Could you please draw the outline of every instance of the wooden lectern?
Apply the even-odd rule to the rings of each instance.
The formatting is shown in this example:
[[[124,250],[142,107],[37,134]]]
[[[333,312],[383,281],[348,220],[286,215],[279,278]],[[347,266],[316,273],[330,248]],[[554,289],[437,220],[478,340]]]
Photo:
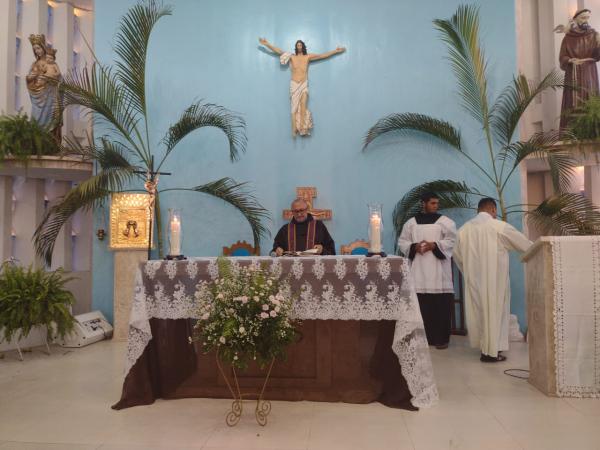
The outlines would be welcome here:
[[[552,259],[552,248],[548,239],[541,237],[522,257],[522,261],[526,263],[526,286],[527,320],[528,324],[527,339],[529,347],[529,359],[530,369],[529,382],[547,395],[556,396],[556,365],[554,347],[554,333],[553,300],[554,289]]]

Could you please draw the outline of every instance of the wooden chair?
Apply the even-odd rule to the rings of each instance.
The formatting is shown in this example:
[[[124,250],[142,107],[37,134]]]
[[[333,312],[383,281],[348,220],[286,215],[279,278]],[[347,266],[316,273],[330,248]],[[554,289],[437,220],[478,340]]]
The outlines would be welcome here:
[[[223,249],[223,255],[236,257],[237,256],[252,256],[260,254],[260,249],[253,246],[245,241],[238,241],[237,242],[228,247],[224,246]]]
[[[340,248],[340,253],[343,255],[365,255],[368,253],[369,243],[368,241],[358,239],[347,245],[342,245]]]
[[[465,321],[464,302],[464,281],[461,273],[452,259],[452,270],[455,290],[455,294],[451,314],[451,334],[458,335],[466,335],[467,333]]]

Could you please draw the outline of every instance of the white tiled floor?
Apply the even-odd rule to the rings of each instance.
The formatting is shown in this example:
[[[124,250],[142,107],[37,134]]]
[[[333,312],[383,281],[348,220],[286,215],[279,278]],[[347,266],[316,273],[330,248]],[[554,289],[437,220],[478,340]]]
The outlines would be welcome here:
[[[481,364],[476,350],[468,349],[464,338],[453,337],[451,348],[443,351],[432,349],[432,357],[441,398],[439,405],[431,409],[412,412],[390,409],[376,403],[367,405],[299,402],[274,402],[267,427],[258,427],[250,409],[235,429],[227,427],[223,419],[231,401],[210,399],[160,400],[153,405],[114,411],[109,408],[119,397],[122,379],[121,375],[125,345],[121,343],[102,342],[83,349],[71,350],[54,347],[51,357],[39,351],[27,353],[25,362],[18,361],[15,353],[8,353],[0,362],[0,450],[92,450],[267,449],[378,450],[481,449],[600,450],[600,400],[548,398],[526,382],[502,374],[507,368],[527,368],[527,344],[513,344],[508,361],[500,364]]]

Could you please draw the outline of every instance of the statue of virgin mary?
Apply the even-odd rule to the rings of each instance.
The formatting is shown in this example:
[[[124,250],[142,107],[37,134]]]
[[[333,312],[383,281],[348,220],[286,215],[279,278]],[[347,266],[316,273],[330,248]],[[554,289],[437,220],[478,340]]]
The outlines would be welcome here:
[[[55,61],[56,50],[47,46],[44,34],[38,35],[32,35],[28,36],[34,53],[35,59],[26,78],[27,86],[29,92],[32,105],[31,117],[54,135],[59,143],[61,139],[62,117],[61,104],[59,92],[59,83],[62,77],[59,68]]]

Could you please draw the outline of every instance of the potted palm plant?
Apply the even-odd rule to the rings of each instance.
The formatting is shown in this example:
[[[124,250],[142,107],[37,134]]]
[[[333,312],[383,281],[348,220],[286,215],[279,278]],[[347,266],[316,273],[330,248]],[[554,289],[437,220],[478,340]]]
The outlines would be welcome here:
[[[246,149],[245,121],[238,115],[218,105],[196,101],[186,108],[176,122],[169,127],[157,149],[149,140],[151,124],[148,119],[146,83],[146,66],[149,42],[153,28],[161,18],[172,14],[171,8],[153,0],[147,0],[134,5],[121,20],[115,39],[116,63],[112,66],[97,61],[88,69],[76,70],[66,76],[60,86],[64,98],[63,107],[82,106],[91,115],[99,135],[101,129],[104,133],[94,138],[90,137],[85,145],[74,139],[65,139],[64,153],[80,156],[98,163],[95,175],[79,184],[64,196],[62,200],[49,209],[35,232],[34,241],[37,253],[47,261],[51,261],[55,241],[62,227],[78,209],[91,209],[114,193],[125,189],[143,191],[143,186],[157,182],[153,175],[162,168],[181,140],[193,132],[205,127],[214,127],[224,132],[229,144],[229,158],[234,163]],[[177,189],[207,194],[221,199],[237,209],[245,218],[251,227],[256,248],[267,231],[261,221],[269,215],[248,190],[247,184],[226,177],[214,181]],[[154,207],[159,253],[162,258],[162,232],[160,194],[164,189],[155,191]]]
[[[450,19],[437,19],[433,22],[448,50],[448,58],[457,81],[460,105],[475,120],[483,135],[482,140],[487,151],[483,161],[467,151],[460,130],[447,121],[417,113],[397,113],[383,118],[370,128],[364,140],[363,151],[373,146],[373,141],[385,133],[416,134],[439,141],[482,174],[488,183],[488,191],[482,192],[461,180],[433,180],[412,188],[396,205],[393,215],[394,226],[397,236],[401,231],[403,224],[420,209],[420,195],[428,190],[440,194],[440,208],[470,208],[472,197],[493,197],[498,201],[500,216],[504,221],[512,213],[527,213],[529,221],[546,234],[600,234],[600,212],[587,198],[566,192],[577,162],[570,149],[554,145],[560,140],[558,132],[538,133],[525,140],[514,140],[520,119],[531,102],[545,90],[562,87],[562,78],[558,72],[550,72],[538,83],[532,83],[522,75],[518,76],[493,100],[488,90],[487,71],[488,63],[479,39],[479,9],[471,5],[462,5]],[[526,210],[528,205],[507,205],[505,191],[510,181],[524,160],[532,156],[544,158],[548,164],[556,193],[531,210]]]

